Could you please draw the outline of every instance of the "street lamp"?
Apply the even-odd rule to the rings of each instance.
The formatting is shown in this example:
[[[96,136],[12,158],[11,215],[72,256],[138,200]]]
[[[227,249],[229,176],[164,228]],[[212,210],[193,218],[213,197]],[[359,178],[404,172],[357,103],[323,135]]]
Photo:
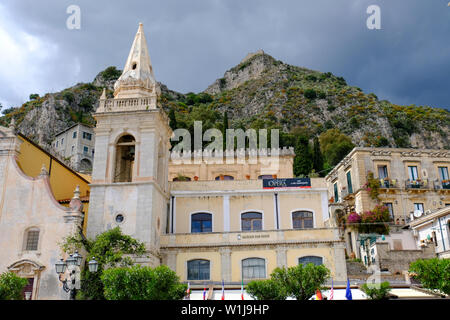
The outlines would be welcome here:
[[[95,257],[93,257],[91,261],[88,264],[89,270],[92,274],[93,273],[97,272],[98,268],[98,263],[95,259]]]
[[[63,283],[63,290],[66,292],[70,292],[70,300],[75,300],[76,292],[81,286],[80,274],[81,274],[80,268],[83,257],[76,250],[74,254],[70,254],[66,261],[62,259],[55,263],[55,267],[56,271],[59,276],[59,280]],[[93,258],[88,264],[89,272],[97,272],[98,268],[98,262]],[[63,281],[62,277],[67,271],[69,272],[68,277],[67,275]]]

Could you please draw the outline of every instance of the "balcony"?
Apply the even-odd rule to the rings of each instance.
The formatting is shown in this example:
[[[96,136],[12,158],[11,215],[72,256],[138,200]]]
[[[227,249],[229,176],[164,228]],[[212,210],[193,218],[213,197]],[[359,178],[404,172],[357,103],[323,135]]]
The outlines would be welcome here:
[[[434,190],[439,192],[442,193],[450,193],[450,180],[435,180],[434,183]]]
[[[166,234],[161,236],[161,247],[165,249],[187,247],[210,247],[258,245],[289,244],[304,244],[328,241],[339,241],[339,233],[337,228],[314,228],[310,229],[303,229],[256,231],[250,232],[235,231],[231,232],[195,233]]]
[[[384,178],[377,178],[379,182],[380,191],[385,193],[394,192],[399,188],[398,184],[398,180],[394,179]]]
[[[428,179],[423,179],[411,180],[409,179],[405,181],[405,189],[407,189],[409,191],[424,191],[429,190],[429,186]]]

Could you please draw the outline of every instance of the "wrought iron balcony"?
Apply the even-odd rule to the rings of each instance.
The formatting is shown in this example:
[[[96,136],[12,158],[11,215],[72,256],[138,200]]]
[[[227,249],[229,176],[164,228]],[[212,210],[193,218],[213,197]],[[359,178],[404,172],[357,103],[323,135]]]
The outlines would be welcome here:
[[[434,183],[434,190],[449,190],[450,192],[450,180],[435,180]]]
[[[428,179],[421,179],[413,180],[409,179],[405,181],[405,188],[411,190],[417,189],[420,190],[425,190],[429,189],[429,186]]]
[[[398,182],[396,179],[382,178],[378,178],[378,179],[380,183],[380,188],[384,188],[388,189],[393,188],[398,188]]]

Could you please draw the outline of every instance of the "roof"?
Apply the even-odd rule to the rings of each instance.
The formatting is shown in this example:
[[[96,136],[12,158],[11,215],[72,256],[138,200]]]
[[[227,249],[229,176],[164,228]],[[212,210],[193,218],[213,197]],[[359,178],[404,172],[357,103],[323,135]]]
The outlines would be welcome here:
[[[93,129],[95,127],[93,126],[81,123],[77,123],[73,125],[55,134],[55,138],[56,137],[68,131],[77,126],[82,126]]]
[[[24,135],[20,133],[16,134],[21,138],[35,147],[44,153],[52,159],[58,163],[66,169],[87,183],[90,184],[90,179],[88,180],[79,173],[75,171],[68,166],[63,162],[40,146],[28,138]]]

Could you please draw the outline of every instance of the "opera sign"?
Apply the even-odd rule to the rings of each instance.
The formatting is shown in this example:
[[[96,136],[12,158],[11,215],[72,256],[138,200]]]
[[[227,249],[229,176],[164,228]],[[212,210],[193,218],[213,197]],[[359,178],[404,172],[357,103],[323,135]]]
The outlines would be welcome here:
[[[311,188],[311,179],[309,178],[290,178],[286,179],[263,179],[263,188],[265,189],[282,188]]]

